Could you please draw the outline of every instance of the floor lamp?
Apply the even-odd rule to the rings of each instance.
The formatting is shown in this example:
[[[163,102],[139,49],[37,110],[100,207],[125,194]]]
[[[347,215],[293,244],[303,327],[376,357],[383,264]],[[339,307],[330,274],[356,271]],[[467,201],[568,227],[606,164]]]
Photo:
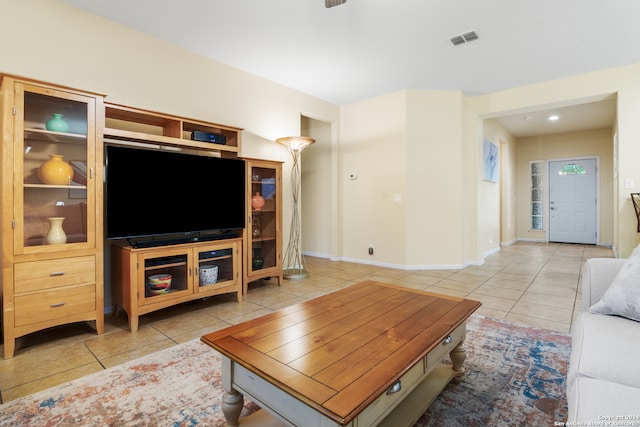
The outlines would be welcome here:
[[[291,175],[293,202],[293,211],[288,245],[284,257],[284,265],[283,275],[284,279],[299,280],[309,276],[308,272],[304,269],[303,256],[300,248],[301,242],[301,227],[300,214],[298,204],[301,185],[301,178],[300,165],[299,161],[302,150],[316,141],[308,137],[282,137],[275,141],[287,147],[292,156],[293,164]]]

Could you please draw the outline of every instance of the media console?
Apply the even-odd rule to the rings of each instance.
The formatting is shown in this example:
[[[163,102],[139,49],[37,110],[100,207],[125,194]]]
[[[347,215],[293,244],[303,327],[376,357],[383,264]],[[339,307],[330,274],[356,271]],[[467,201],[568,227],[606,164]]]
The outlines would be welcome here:
[[[161,309],[185,302],[210,296],[228,293],[236,293],[237,302],[242,302],[242,286],[240,249],[242,245],[242,238],[236,238],[207,242],[199,242],[144,248],[136,248],[129,246],[112,246],[112,281],[117,285],[113,287],[114,312],[121,308],[127,312],[131,332],[135,332],[138,328],[140,316]],[[166,290],[154,290],[150,283],[150,277],[156,275],[171,276],[171,286]]]

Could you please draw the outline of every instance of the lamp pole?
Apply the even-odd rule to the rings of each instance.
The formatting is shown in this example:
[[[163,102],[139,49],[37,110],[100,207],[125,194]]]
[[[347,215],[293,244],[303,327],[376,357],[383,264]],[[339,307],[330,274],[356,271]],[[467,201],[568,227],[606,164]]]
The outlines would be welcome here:
[[[275,141],[287,147],[292,156],[293,162],[291,176],[292,192],[293,210],[288,245],[284,255],[283,266],[283,279],[298,280],[310,276],[304,267],[304,259],[301,250],[301,227],[300,212],[298,206],[301,184],[300,157],[302,150],[316,141],[308,137],[282,137]]]

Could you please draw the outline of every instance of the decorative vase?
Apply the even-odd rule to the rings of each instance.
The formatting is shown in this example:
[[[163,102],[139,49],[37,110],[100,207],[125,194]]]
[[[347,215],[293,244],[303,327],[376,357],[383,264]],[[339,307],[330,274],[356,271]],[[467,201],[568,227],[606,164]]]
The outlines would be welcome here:
[[[46,122],[46,129],[51,131],[64,132],[69,132],[69,126],[67,122],[63,118],[62,120],[63,115],[59,113],[54,113],[52,118]]]
[[[258,270],[263,268],[264,266],[264,259],[261,254],[261,248],[254,248],[253,250],[252,265],[252,269],[254,270]]]
[[[69,185],[74,175],[72,167],[64,161],[62,155],[49,155],[50,159],[43,163],[38,170],[38,176],[43,183],[51,185]]]
[[[261,226],[260,221],[258,218],[254,218],[252,225],[252,237],[255,238],[260,237],[261,235]]]
[[[261,196],[259,192],[256,192],[254,196],[252,196],[252,208],[257,211],[261,210],[264,205],[265,205],[265,201],[263,197]]]
[[[62,224],[66,217],[50,217],[48,219],[50,223],[50,227],[49,231],[47,235],[47,240],[48,244],[63,244],[67,242],[67,237],[63,229]]]

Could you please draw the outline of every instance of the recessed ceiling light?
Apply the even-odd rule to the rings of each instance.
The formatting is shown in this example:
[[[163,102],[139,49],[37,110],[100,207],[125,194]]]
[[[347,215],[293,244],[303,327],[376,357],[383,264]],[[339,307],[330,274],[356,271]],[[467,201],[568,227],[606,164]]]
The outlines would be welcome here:
[[[550,121],[557,121],[559,118],[559,116],[557,115],[550,115],[548,119]]]

